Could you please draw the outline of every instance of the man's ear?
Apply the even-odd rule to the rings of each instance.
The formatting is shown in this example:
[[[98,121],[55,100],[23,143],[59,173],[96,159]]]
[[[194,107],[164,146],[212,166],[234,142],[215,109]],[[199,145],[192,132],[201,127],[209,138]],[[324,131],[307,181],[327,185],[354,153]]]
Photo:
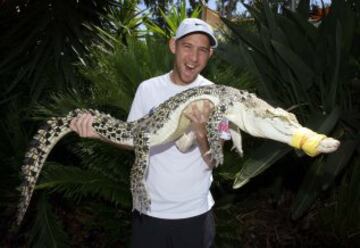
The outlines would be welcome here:
[[[172,53],[175,54],[176,48],[176,40],[173,38],[172,37],[169,41],[169,48]]]
[[[209,57],[210,59],[213,54],[214,52],[214,49],[212,48],[210,48],[210,52]]]

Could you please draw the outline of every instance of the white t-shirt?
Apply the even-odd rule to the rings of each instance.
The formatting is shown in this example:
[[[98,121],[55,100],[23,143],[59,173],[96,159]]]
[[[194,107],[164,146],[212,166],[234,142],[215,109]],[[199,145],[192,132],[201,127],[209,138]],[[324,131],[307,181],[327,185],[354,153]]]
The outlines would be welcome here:
[[[144,213],[150,216],[166,219],[178,219],[191,217],[202,214],[211,209],[214,204],[213,198],[209,189],[212,181],[212,172],[202,158],[198,146],[186,153],[179,152],[174,143],[151,148],[148,174],[146,176],[146,186],[151,199],[151,203],[150,210]],[[188,85],[182,86],[174,84],[170,78],[170,73],[152,78],[141,83],[138,88],[128,117],[128,121],[133,121],[142,117],[148,113],[155,107],[176,94],[190,88],[206,85],[214,84],[199,74],[194,82]],[[136,205],[134,208],[139,209]]]

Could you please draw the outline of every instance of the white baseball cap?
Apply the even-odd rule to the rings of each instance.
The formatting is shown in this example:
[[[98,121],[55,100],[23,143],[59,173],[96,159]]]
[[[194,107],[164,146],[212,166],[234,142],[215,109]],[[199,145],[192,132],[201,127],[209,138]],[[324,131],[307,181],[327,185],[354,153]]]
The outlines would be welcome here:
[[[180,39],[189,34],[194,33],[200,32],[205,34],[208,35],[208,36],[210,40],[210,44],[212,48],[216,48],[218,44],[216,38],[215,38],[213,30],[210,25],[203,21],[203,20],[196,18],[185,18],[180,24],[177,30],[175,38],[176,40]]]

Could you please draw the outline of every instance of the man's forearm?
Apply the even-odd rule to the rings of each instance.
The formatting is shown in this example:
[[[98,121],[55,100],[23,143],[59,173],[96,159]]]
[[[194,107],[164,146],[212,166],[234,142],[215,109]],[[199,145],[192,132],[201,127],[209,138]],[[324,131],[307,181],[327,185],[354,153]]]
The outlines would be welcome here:
[[[206,163],[211,170],[215,165],[215,161],[211,159],[211,153],[208,153],[208,152],[210,148],[207,138],[207,133],[205,127],[202,131],[198,130],[195,132],[196,138],[197,143],[201,153],[201,155],[203,159]]]

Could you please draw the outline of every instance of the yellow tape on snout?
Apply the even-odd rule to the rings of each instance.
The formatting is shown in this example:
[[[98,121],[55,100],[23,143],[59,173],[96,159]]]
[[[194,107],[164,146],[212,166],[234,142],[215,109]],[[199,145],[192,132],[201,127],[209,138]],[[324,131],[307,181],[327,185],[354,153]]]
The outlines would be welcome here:
[[[320,143],[326,136],[322,134],[319,134],[308,129],[304,128],[300,128],[293,134],[290,145],[298,149],[299,149],[303,150],[306,154],[312,157],[313,157],[319,154],[318,147]]]

